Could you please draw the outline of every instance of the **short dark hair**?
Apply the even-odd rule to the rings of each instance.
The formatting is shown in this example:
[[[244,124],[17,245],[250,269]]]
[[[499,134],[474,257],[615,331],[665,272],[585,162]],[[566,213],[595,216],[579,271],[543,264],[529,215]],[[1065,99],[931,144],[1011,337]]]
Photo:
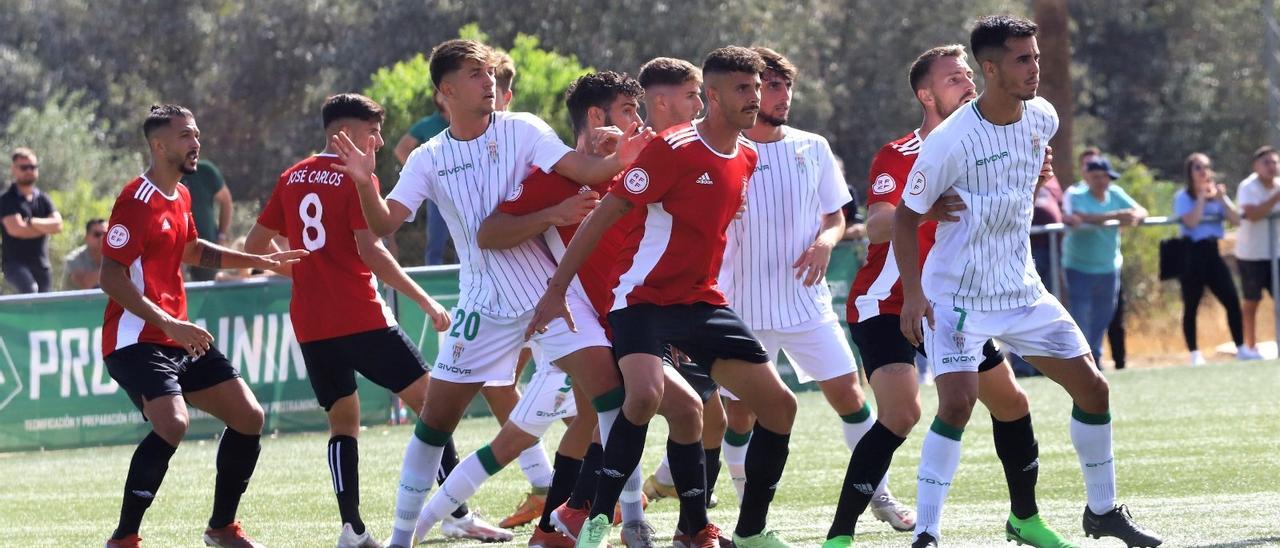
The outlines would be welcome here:
[[[1253,154],[1253,160],[1256,161],[1266,156],[1275,154],[1279,154],[1275,148],[1269,145],[1265,145],[1255,150]]]
[[[688,61],[667,57],[659,57],[646,62],[640,69],[638,77],[639,84],[646,90],[655,85],[680,85],[692,81],[701,82],[702,74],[700,69]]]
[[[1098,147],[1094,146],[1089,146],[1082,150],[1078,157],[1078,161],[1082,161],[1086,157],[1092,155],[1099,156],[1103,155],[1101,151]]]
[[[94,218],[85,223],[85,234],[89,233],[93,226],[100,224],[105,224],[107,221],[101,218]]]
[[[597,107],[607,111],[620,94],[637,99],[643,96],[644,90],[637,81],[624,73],[620,74],[612,71],[603,71],[583,75],[570,85],[566,92],[566,103],[571,119],[575,136],[581,135],[587,128],[587,115],[590,107]]]
[[[184,118],[192,118],[193,115],[190,110],[182,106],[174,104],[153,104],[150,108],[148,115],[145,120],[143,126],[144,138],[149,138],[153,132],[157,129],[169,126],[173,119]]]
[[[970,37],[970,48],[979,60],[991,60],[997,57],[997,52],[1002,55],[1006,47],[1006,41],[1011,38],[1033,37],[1037,35],[1038,27],[1035,23],[1025,19],[1006,15],[993,15],[980,18],[976,21]]]
[[[385,111],[382,106],[373,100],[363,95],[352,93],[345,93],[329,97],[325,102],[322,108],[322,118],[325,129],[338,120],[353,118],[368,122],[383,122],[385,115]]]
[[[495,74],[496,84],[499,89],[505,91],[511,91],[513,88],[513,83],[517,73],[514,62],[510,55],[504,52],[495,51],[493,60],[495,67]]]
[[[781,54],[769,48],[757,46],[752,48],[761,58],[765,66],[765,71],[771,71],[776,73],[789,81],[794,81],[798,73],[797,67]]]
[[[754,74],[762,74],[765,68],[765,62],[758,53],[751,49],[739,46],[727,46],[711,51],[707,56],[702,67],[703,75],[732,73],[736,72]]]
[[[436,46],[431,52],[429,64],[429,70],[433,85],[438,90],[440,83],[445,76],[460,69],[465,61],[472,60],[479,62],[487,66],[493,62],[494,54],[489,47],[479,42],[471,40],[453,39],[444,42]]]
[[[909,70],[909,81],[913,91],[917,91],[923,87],[925,79],[936,60],[946,57],[965,59],[966,53],[963,45],[956,44],[933,47],[919,55],[912,63]]]

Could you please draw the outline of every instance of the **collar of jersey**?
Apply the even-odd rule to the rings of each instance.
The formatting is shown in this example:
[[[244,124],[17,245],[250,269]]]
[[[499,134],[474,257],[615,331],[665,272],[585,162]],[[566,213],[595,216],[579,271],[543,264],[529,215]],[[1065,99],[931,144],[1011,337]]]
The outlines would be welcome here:
[[[172,195],[167,195],[159,190],[159,186],[150,180],[145,174],[144,171],[140,176],[145,182],[151,185],[156,188],[156,194],[161,196],[170,201],[174,201],[178,198],[179,194],[176,185]]]
[[[461,140],[452,135],[452,125],[443,132],[449,139],[459,143],[466,143],[475,141],[487,134],[488,130],[493,127],[496,120],[496,115],[498,111],[496,111],[490,114],[489,122],[484,132],[472,139],[466,140]]]
[[[719,152],[706,142],[701,135],[697,127],[699,122],[706,118],[694,120],[691,125],[700,142],[712,153],[722,158],[731,159],[736,158],[740,147],[735,137],[734,153],[727,155]]]

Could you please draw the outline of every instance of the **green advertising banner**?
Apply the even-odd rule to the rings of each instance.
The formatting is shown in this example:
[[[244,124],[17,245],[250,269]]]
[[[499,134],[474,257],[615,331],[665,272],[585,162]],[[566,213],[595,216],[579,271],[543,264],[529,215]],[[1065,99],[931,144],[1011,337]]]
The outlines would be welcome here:
[[[136,408],[106,371],[101,353],[101,327],[106,298],[99,290],[0,298],[0,451],[62,448],[137,442],[149,430]],[[286,278],[265,278],[252,281],[188,285],[189,317],[209,330],[218,346],[250,386],[266,412],[266,432],[327,429],[326,416],[316,403],[288,313],[290,286]],[[360,378],[360,396],[366,425],[389,420],[390,393]],[[221,430],[221,422],[192,408],[189,435],[208,436]]]

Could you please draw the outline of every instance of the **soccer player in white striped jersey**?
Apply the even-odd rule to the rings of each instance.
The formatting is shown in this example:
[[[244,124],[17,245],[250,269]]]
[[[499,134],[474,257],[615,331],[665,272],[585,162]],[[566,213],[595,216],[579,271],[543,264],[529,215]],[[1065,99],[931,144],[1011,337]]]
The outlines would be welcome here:
[[[476,236],[480,224],[501,201],[514,197],[521,190],[520,183],[531,170],[555,171],[586,185],[607,181],[632,162],[653,137],[653,133],[625,127],[613,155],[594,157],[571,150],[544,121],[526,113],[495,112],[494,54],[490,48],[472,40],[450,40],[434,48],[429,65],[433,85],[449,105],[451,127],[412,152],[393,191],[384,201],[372,177],[376,165],[370,141],[358,146],[342,133],[332,140],[344,165],[335,167],[354,180],[370,230],[381,237],[393,233],[428,198],[440,207],[460,255],[460,300],[450,314],[455,318],[435,360],[424,408],[404,456],[390,546],[410,546],[419,512],[438,468],[443,445],[450,439],[464,411],[485,382],[513,378],[515,362],[535,305],[556,267],[546,250],[532,240],[506,250],[479,249]],[[546,358],[570,374],[597,406],[602,431],[612,426],[623,398],[620,382],[602,327],[584,321],[574,333],[566,322],[558,320],[533,338]],[[585,317],[595,315],[585,297],[574,291],[568,293],[568,304]],[[494,462],[491,447],[478,450],[485,462]]]
[[[900,329],[911,344],[923,344],[936,374],[940,410],[924,440],[919,472],[915,547],[937,546],[941,509],[960,459],[960,439],[978,394],[977,370],[987,339],[998,338],[1067,390],[1074,402],[1069,432],[1085,479],[1088,503],[1082,520],[1086,536],[1117,536],[1129,546],[1159,546],[1161,539],[1133,523],[1125,506],[1117,505],[1107,380],[1096,370],[1088,344],[1070,315],[1045,288],[1031,261],[1029,243],[1031,212],[1035,190],[1044,179],[1048,142],[1059,126],[1055,109],[1038,96],[1039,58],[1035,23],[1010,16],[990,16],[979,19],[971,33],[971,49],[980,64],[987,90],[948,118],[926,138],[908,181],[902,206],[896,209],[892,240],[904,292]],[[922,217],[944,193],[959,195],[967,207],[957,213],[958,222],[939,224],[934,245],[922,275],[919,264],[917,231]]]
[[[762,76],[762,106],[754,126],[745,133],[759,151],[759,160],[747,190],[746,214],[732,224],[719,280],[732,306],[757,335],[774,361],[780,350],[785,351],[801,382],[816,381],[832,409],[840,416],[845,444],[851,451],[875,421],[857,379],[855,358],[832,305],[832,297],[824,279],[831,252],[844,233],[843,206],[853,199],[827,139],[786,125],[797,69],[788,59],[768,48],[756,47],[767,67]],[[736,489],[742,491],[745,457],[755,417],[732,394],[726,391],[729,426],[723,451]],[[910,530],[914,523],[913,510],[898,503],[887,490],[887,478],[875,487],[877,516],[901,531]]]

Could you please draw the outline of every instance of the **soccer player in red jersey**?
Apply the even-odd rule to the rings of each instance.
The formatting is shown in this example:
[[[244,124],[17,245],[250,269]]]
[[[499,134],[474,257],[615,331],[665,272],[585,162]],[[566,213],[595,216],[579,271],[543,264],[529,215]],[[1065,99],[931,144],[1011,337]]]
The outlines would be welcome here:
[[[149,169],[125,186],[113,206],[103,252],[100,283],[109,300],[104,314],[102,354],[109,373],[153,426],[134,452],[126,479],[119,524],[107,543],[108,547],[140,546],[139,527],[164,478],[169,461],[188,429],[188,403],[226,423],[218,451],[213,509],[203,541],[210,546],[246,547],[259,546],[244,533],[234,515],[256,465],[264,417],[262,407],[227,359],[212,344],[212,337],[205,329],[188,321],[182,264],[213,268],[281,268],[297,262],[306,250],[257,255],[234,251],[199,238],[190,209],[190,195],[179,178],[195,171],[200,149],[199,130],[191,111],[176,105],[153,105],[142,127],[152,158]]]
[[[759,110],[762,60],[753,50],[729,46],[709,53],[702,70],[707,83],[709,107],[706,118],[667,129],[649,145],[579,229],[556,270],[528,328],[527,337],[560,317],[574,325],[565,297],[572,280],[608,228],[634,210],[637,219],[629,224],[625,247],[614,266],[614,297],[609,319],[627,397],[610,434],[591,515],[579,538],[578,546],[603,546],[609,530],[608,513],[629,473],[638,463],[648,424],[658,408],[664,385],[662,357],[668,344],[677,346],[760,415],[747,461],[748,483],[733,540],[744,548],[788,545],[765,527],[768,507],[786,462],[788,441],[796,410],[796,400],[775,372],[760,344],[727,304],[716,283],[726,239],[725,230],[738,212],[757,156],[740,132],[753,126]],[[706,521],[705,512],[687,526],[696,531],[693,546],[716,546],[720,531]],[[700,469],[697,474],[705,490],[705,477]]]
[[[358,435],[360,424],[360,407],[355,376],[356,372],[396,394],[416,412],[422,408],[428,378],[423,358],[395,322],[395,318],[377,292],[374,276],[416,302],[427,314],[437,332],[448,329],[451,322],[446,310],[407,276],[377,237],[367,229],[354,186],[345,175],[332,168],[338,157],[329,148],[303,160],[283,172],[267,204],[247,238],[245,248],[250,252],[268,250],[275,235],[284,234],[292,249],[307,249],[309,257],[292,268],[291,316],[317,400],[326,411],[331,435],[328,446],[329,466],[343,524],[337,545],[341,548],[376,546],[359,513]],[[326,137],[342,131],[363,137],[372,136],[380,142],[384,108],[365,96],[342,93],[329,98],[321,108]]]

